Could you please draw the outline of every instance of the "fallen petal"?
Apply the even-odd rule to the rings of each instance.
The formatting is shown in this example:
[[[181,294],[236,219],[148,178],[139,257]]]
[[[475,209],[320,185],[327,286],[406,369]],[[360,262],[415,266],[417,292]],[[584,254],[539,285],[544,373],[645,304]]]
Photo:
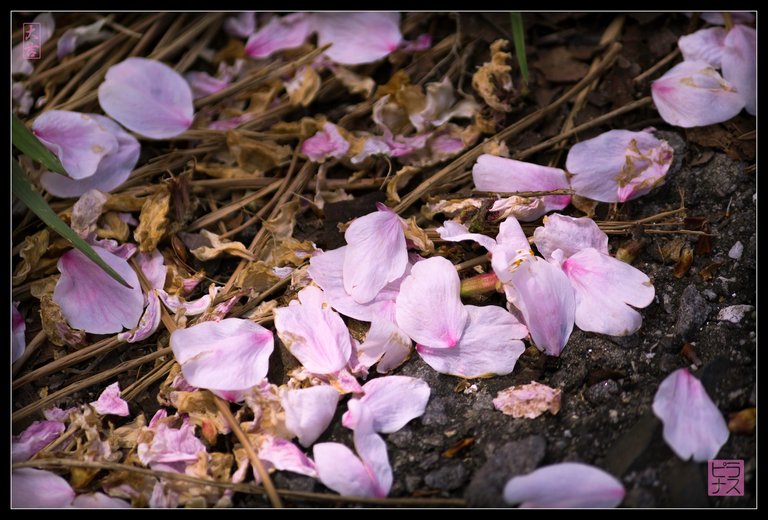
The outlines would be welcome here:
[[[593,248],[602,254],[608,254],[608,237],[591,218],[584,217],[580,218],[575,218],[559,214],[554,214],[544,218],[543,225],[534,230],[534,240],[537,248],[544,258],[549,258],[555,250],[560,249],[566,258],[586,248]]]
[[[717,11],[701,12],[701,19],[713,25],[724,25],[725,21],[722,12]],[[743,24],[752,23],[754,20],[754,15],[749,12],[731,12],[731,17],[734,24]]]
[[[701,382],[690,373],[686,367],[675,371],[662,381],[654,397],[652,408],[654,413],[663,422],[663,436],[665,441],[682,460],[689,460],[692,456],[694,461],[701,462],[715,458],[720,449],[725,443],[729,436],[727,425],[720,411],[708,395]]]
[[[364,393],[360,399],[354,399],[369,412],[373,420],[373,430],[380,433],[392,433],[398,431],[413,419],[423,415],[430,395],[429,385],[421,379],[405,376],[385,376],[370,381],[361,387]],[[342,423],[345,427],[355,430],[359,419],[352,411],[360,407],[351,407],[342,418]],[[409,398],[403,400],[404,395]]]
[[[75,492],[66,480],[52,472],[30,468],[20,468],[12,471],[11,478],[11,485],[12,489],[11,508],[61,508],[69,506],[75,498]]]
[[[19,435],[12,437],[12,462],[22,462],[28,460],[42,449],[60,436],[65,431],[65,426],[62,421],[52,420],[35,421]]]
[[[243,38],[247,38],[256,31],[255,13],[252,11],[246,11],[227,18],[224,23],[224,31],[233,36],[237,36]]]
[[[374,484],[374,496],[385,497],[389,492],[393,479],[392,469],[389,462],[385,441],[374,430],[374,419],[372,414],[364,405],[353,400],[348,403],[349,411],[357,417],[356,429],[352,432],[355,448],[367,472],[371,477]]]
[[[314,443],[327,428],[334,416],[340,395],[338,391],[327,385],[321,385],[302,389],[286,390],[281,396],[281,402],[285,412],[285,422],[287,429],[297,436],[302,446],[308,447]]]
[[[412,350],[412,340],[396,325],[394,316],[380,317],[374,316],[369,330],[364,341],[358,348],[358,358],[363,365],[369,367],[378,362],[377,372],[386,373],[398,367],[408,359]],[[379,306],[381,314],[394,314],[396,305],[392,302]]]
[[[350,145],[339,132],[337,125],[327,122],[323,126],[314,136],[304,141],[301,147],[301,152],[314,162],[322,162],[331,157],[339,159],[345,156],[349,149]]]
[[[749,114],[756,115],[756,29],[742,25],[736,25],[728,33],[724,41],[722,68],[723,78],[734,86],[746,104],[745,108]]]
[[[104,40],[110,36],[109,31],[102,31],[103,26],[108,21],[105,17],[91,24],[69,29],[60,36],[57,45],[57,57],[60,61],[64,57],[72,53],[80,46],[84,44]]]
[[[12,303],[12,364],[21,357],[25,350],[26,346],[25,332],[26,326],[24,318],[18,310],[16,302]]]
[[[353,12],[349,13],[318,13],[314,15],[313,26],[318,34],[318,46],[333,44],[326,52],[327,57],[340,64],[353,65],[375,62],[395,51],[401,45],[403,38],[399,28],[400,16],[398,12]]]
[[[197,71],[193,71],[185,74],[185,78],[191,89],[194,100],[214,94],[224,89],[229,85],[229,81],[214,77],[205,72]]]
[[[120,397],[121,394],[118,381],[107,387],[100,395],[98,399],[90,404],[99,415],[115,415],[125,417],[130,415],[128,403]]]
[[[313,455],[319,479],[325,486],[341,495],[348,496],[375,497],[380,496],[378,488],[360,459],[347,447],[339,443],[329,442],[316,444],[313,448]]]
[[[580,463],[561,463],[540,468],[526,475],[512,478],[504,487],[504,498],[507,503],[518,504],[523,508],[610,508],[618,506],[623,500],[625,493],[623,485],[615,477],[596,467]]]
[[[72,506],[76,508],[96,508],[100,509],[115,508],[132,508],[131,504],[123,499],[111,497],[100,492],[78,495],[72,503]]]
[[[562,391],[534,381],[529,384],[510,387],[499,392],[493,402],[495,408],[506,415],[510,415],[515,418],[535,418],[548,411],[553,415],[557,414],[560,409]]]
[[[154,430],[154,434],[149,442],[139,442],[136,453],[142,464],[150,466],[154,469],[176,471],[182,470],[189,463],[194,463],[198,458],[198,453],[206,451],[205,446],[194,434],[196,428],[190,422],[188,418],[184,418],[180,428],[172,428],[163,419],[154,425],[150,422],[149,428]]]
[[[739,323],[747,313],[754,311],[755,307],[751,305],[743,305],[734,305],[723,308],[718,312],[716,319],[720,321],[728,321],[732,323]]]
[[[260,446],[258,452],[258,457],[265,462],[268,470],[270,466],[277,470],[288,471],[312,477],[316,477],[317,473],[315,465],[297,446],[288,440],[270,435]]]
[[[450,220],[446,220],[441,227],[436,230],[442,239],[455,242],[467,240],[471,240],[477,243],[489,251],[491,251],[496,245],[496,240],[488,236],[477,233],[470,233],[466,226],[457,222]]]
[[[715,68],[721,68],[726,33],[725,29],[718,27],[712,27],[710,28],[705,28],[688,35],[681,36],[678,41],[678,45],[685,61],[703,61]]]
[[[310,15],[303,13],[296,13],[281,17],[275,16],[263,27],[249,37],[245,47],[245,53],[254,58],[266,58],[279,51],[298,47],[303,44],[311,32],[310,23]]]

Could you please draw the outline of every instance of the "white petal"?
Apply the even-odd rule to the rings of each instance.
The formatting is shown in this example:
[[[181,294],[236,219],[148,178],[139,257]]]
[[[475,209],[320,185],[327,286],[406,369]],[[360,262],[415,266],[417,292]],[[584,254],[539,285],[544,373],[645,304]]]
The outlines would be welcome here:
[[[489,251],[496,245],[496,240],[488,236],[477,233],[470,233],[466,226],[457,222],[451,220],[447,220],[436,230],[442,239],[455,242],[467,240],[471,240],[477,243]]]
[[[388,55],[399,47],[403,40],[399,27],[400,16],[398,12],[350,12],[346,13],[318,13],[314,15],[313,25],[318,34],[318,46],[323,46],[331,42],[332,46],[326,52],[327,56],[339,64],[354,65],[374,62]]]
[[[685,61],[703,61],[715,68],[721,68],[726,32],[722,27],[711,27],[702,29],[688,35],[681,36],[678,41],[678,45]]]
[[[392,433],[398,431],[411,420],[424,414],[430,394],[430,389],[427,383],[420,379],[406,376],[384,376],[370,381],[361,387],[364,393],[363,398],[357,399],[362,407],[366,408],[372,417],[374,431],[382,433]],[[342,424],[351,429],[356,429],[358,419],[353,412],[354,407],[345,413],[342,419]]]
[[[597,225],[592,219],[586,217],[576,218],[558,214],[553,214],[544,218],[543,225],[534,231],[534,238],[537,249],[545,258],[549,258],[556,249],[561,249],[566,258],[585,248],[593,248],[604,254],[608,254],[608,237]]]
[[[303,446],[307,447],[314,443],[317,439],[326,429],[333,418],[340,395],[335,389],[327,385],[320,385],[302,389],[296,389],[286,390],[281,396],[281,402],[285,412],[285,422],[288,429],[298,437],[299,441]]]
[[[756,29],[742,25],[737,25],[730,30],[725,38],[722,67],[723,77],[734,86],[745,102],[747,112],[756,115]]]

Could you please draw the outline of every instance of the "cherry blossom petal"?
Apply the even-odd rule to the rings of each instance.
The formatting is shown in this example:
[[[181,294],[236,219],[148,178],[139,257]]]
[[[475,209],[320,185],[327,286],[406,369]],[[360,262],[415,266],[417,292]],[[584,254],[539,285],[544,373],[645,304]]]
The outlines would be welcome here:
[[[331,157],[338,159],[344,157],[349,150],[350,144],[340,133],[337,126],[331,123],[326,122],[321,129],[313,136],[302,143],[301,152],[314,162],[322,162]]]
[[[502,283],[507,283],[509,279],[510,269],[514,268],[521,262],[533,255],[529,242],[518,220],[514,217],[509,217],[499,225],[499,232],[496,238],[496,245],[491,251],[491,264],[494,271],[497,276]]]
[[[548,191],[571,188],[569,184],[564,171],[558,168],[552,168],[487,154],[483,154],[479,157],[472,170],[473,180],[478,190],[492,192],[513,192]],[[528,220],[534,220],[549,211],[563,209],[570,203],[570,195],[550,195],[542,197],[544,205],[539,214],[528,215]]]
[[[684,61],[671,69],[651,85],[651,91],[654,103],[662,118],[669,124],[686,128],[709,125],[729,120],[740,112],[745,105],[745,101],[735,87],[720,76],[717,71],[706,63],[701,61]]]
[[[345,232],[345,238],[348,244],[344,259],[343,273],[344,289],[359,303],[367,303],[374,299],[387,283],[394,281],[402,276],[408,263],[407,248],[401,218],[383,205],[378,205],[378,210],[355,220]]]
[[[92,189],[104,192],[110,192],[124,183],[127,179],[138,161],[140,154],[140,145],[138,140],[109,118],[96,114],[88,114],[103,127],[110,131],[117,140],[118,146],[117,150],[105,156],[101,161],[95,173],[89,177],[81,179],[74,179],[51,172],[44,172],[41,177],[41,185],[50,193],[58,197],[77,197]]]
[[[289,471],[300,474],[312,477],[316,477],[317,473],[315,465],[296,445],[285,439],[269,435],[259,448],[258,453],[259,458],[266,463],[267,469],[273,468],[277,470]]]
[[[158,61],[144,58],[131,57],[109,68],[98,92],[99,103],[106,113],[128,129],[149,138],[162,139],[177,136],[189,128],[192,124],[194,111],[191,89],[183,77],[167,65]]]
[[[130,414],[129,410],[128,403],[120,397],[121,394],[118,381],[107,387],[100,395],[98,399],[90,404],[99,415],[115,415],[125,417]]]
[[[673,158],[672,148],[664,141],[659,140],[647,131],[635,132],[624,130],[611,130],[591,139],[576,144],[569,151],[565,166],[572,175],[571,186],[578,195],[603,202],[622,202],[644,195],[663,182]]]
[[[534,239],[537,249],[545,258],[549,258],[555,250],[560,249],[566,258],[586,248],[592,248],[603,254],[608,254],[608,237],[591,218],[586,217],[576,218],[558,214],[553,214],[544,218],[543,225],[534,230]]]
[[[201,314],[209,308],[219,289],[215,285],[211,284],[209,288],[210,293],[195,300],[187,301],[177,295],[170,295],[164,291],[157,290],[158,296],[165,306],[175,314],[183,311],[185,316],[196,316]]]
[[[179,428],[171,428],[167,422],[159,422],[153,426],[151,422],[149,427],[154,430],[154,434],[149,442],[140,442],[137,447],[137,455],[142,464],[148,465],[154,469],[176,471],[182,470],[189,463],[194,463],[198,458],[198,453],[206,451],[205,445],[194,435],[195,428],[186,416]]]
[[[229,81],[217,78],[205,72],[199,71],[187,72],[184,77],[191,89],[194,100],[219,92],[229,85]]]
[[[725,43],[726,30],[721,27],[713,27],[700,30],[688,35],[681,36],[678,41],[678,45],[685,61],[703,61],[715,68],[720,68],[722,63],[723,48]]]
[[[320,385],[302,389],[294,389],[286,390],[281,396],[281,402],[285,412],[285,422],[287,429],[297,436],[301,445],[308,447],[314,443],[330,424],[334,416],[340,395],[338,391],[327,385]]]
[[[224,31],[231,35],[243,38],[247,38],[256,31],[256,26],[255,13],[252,11],[246,11],[227,18],[224,23]]]
[[[350,358],[352,350],[349,332],[341,317],[329,307],[322,291],[315,287],[309,286],[299,292],[298,299],[290,302],[289,306],[276,309],[274,321],[278,335],[286,347],[304,366],[308,371],[318,374],[333,374],[344,368]]]
[[[552,356],[558,356],[570,337],[574,325],[575,303],[575,296],[569,280],[561,269],[540,258],[530,257],[509,273],[509,280],[505,288],[508,300],[520,311],[534,343],[539,349]]]
[[[126,261],[98,246],[93,246],[94,251],[133,288],[125,287],[105,273],[100,267],[78,250],[73,249],[62,255],[57,265],[62,274],[54,290],[53,299],[61,308],[63,316],[71,327],[95,334],[117,333],[126,328],[134,328],[138,323],[144,307],[144,297],[136,274]]]
[[[489,377],[493,375],[504,375],[512,372],[519,357],[525,350],[523,342],[518,340],[527,336],[527,329],[511,314],[501,307],[493,306],[481,307],[466,305],[469,318],[461,338],[457,345],[449,349],[438,349],[417,345],[417,351],[424,361],[438,372],[466,378]]]
[[[264,26],[250,36],[245,46],[245,53],[254,58],[266,58],[279,51],[298,47],[303,44],[311,32],[310,23],[310,15],[303,13],[296,13],[281,17],[275,16]]]
[[[578,252],[562,262],[562,268],[573,286],[576,301],[575,318],[576,325],[583,330],[616,336],[624,336],[632,334],[638,330],[642,324],[642,316],[629,305],[639,308],[647,307],[654,299],[655,289],[647,276],[636,268],[611,256],[603,254],[592,248],[587,248]]]
[[[450,348],[458,343],[468,319],[468,313],[460,299],[460,281],[455,268],[450,261],[442,257],[434,257],[420,262],[413,266],[411,273],[401,284],[401,289],[396,301],[396,320],[400,328],[419,344],[433,348]]]
[[[313,24],[318,34],[318,46],[333,44],[326,52],[327,56],[337,63],[347,65],[354,65],[374,62],[385,57],[397,49],[403,40],[399,27],[401,15],[397,12],[347,12],[345,13],[318,13],[314,15]]]
[[[369,412],[373,422],[372,426],[374,431],[382,433],[392,433],[398,431],[413,419],[422,416],[425,410],[430,396],[430,386],[421,379],[405,376],[385,376],[367,382],[362,388],[364,395],[359,399],[353,399]],[[348,428],[355,430],[359,419],[353,411],[361,407],[354,406],[347,411],[342,418],[342,424]],[[407,399],[402,398],[407,395]]]
[[[700,381],[689,372],[686,367],[675,371],[662,381],[654,397],[652,408],[654,413],[663,423],[663,436],[665,441],[682,460],[689,460],[692,456],[694,461],[701,462],[716,458],[717,454],[729,437],[728,427],[720,411],[708,395]]]
[[[35,421],[19,435],[12,438],[12,463],[20,462],[28,460],[46,446],[52,442],[64,432],[65,426],[62,422],[54,420],[47,420],[45,421]]]
[[[133,343],[145,340],[156,332],[161,321],[161,312],[160,301],[156,290],[150,290],[147,296],[148,304],[136,328],[129,331],[122,332],[117,335],[117,340]]]
[[[229,318],[216,322],[210,321],[196,324],[185,329],[178,329],[171,334],[170,345],[178,362],[180,363],[184,377],[190,384],[197,387],[222,391],[235,391],[249,389],[266,377],[268,370],[269,360],[274,344],[272,333],[260,325],[245,319]]]
[[[518,504],[523,508],[612,508],[618,506],[623,500],[625,493],[624,487],[619,480],[599,468],[585,464],[568,462],[542,467],[526,475],[515,477],[508,481],[504,489],[504,498],[507,503]]]
[[[11,508],[61,508],[69,506],[75,498],[75,492],[65,479],[49,471],[30,468],[20,468],[12,471],[11,478],[12,495]]]
[[[356,426],[353,433],[353,437],[355,448],[368,473],[372,476],[376,486],[376,496],[383,497],[389,493],[393,479],[392,469],[389,462],[385,440],[374,431],[374,418],[371,412],[359,402],[353,400],[348,403],[348,410],[357,417]]]
[[[25,319],[19,311],[15,302],[12,305],[12,364],[21,357],[25,350],[26,344],[25,332],[26,328]]]
[[[742,25],[736,25],[728,33],[724,41],[722,68],[723,78],[734,86],[745,102],[747,113],[756,115],[756,29]]]
[[[40,115],[32,125],[32,131],[45,146],[58,157],[64,168],[72,179],[82,179],[94,175],[105,156],[116,151],[119,146],[117,139],[100,121],[90,115],[76,112],[56,110],[50,110]]]
[[[151,288],[158,289],[163,289],[167,272],[167,268],[164,263],[164,258],[159,250],[155,249],[149,253],[139,252],[136,258],[137,262],[143,273],[149,283]]]
[[[724,25],[725,21],[722,12],[718,11],[713,12],[701,12],[701,19],[713,25]],[[737,12],[731,12],[732,20],[734,24],[744,24],[754,22],[754,15],[749,12]]]
[[[451,220],[447,220],[436,230],[442,239],[455,242],[467,240],[471,240],[477,243],[489,251],[491,251],[496,245],[496,240],[483,234],[475,233],[470,233],[466,226],[457,222]]]
[[[95,493],[78,495],[72,503],[72,506],[76,508],[96,508],[100,509],[115,508],[132,508],[131,504],[123,499],[111,497],[101,492],[97,492]]]
[[[93,23],[69,29],[60,36],[57,42],[57,57],[60,61],[64,57],[72,53],[80,46],[87,43],[97,42],[107,38],[112,34],[107,31],[102,31],[103,26],[107,22],[107,18],[102,18]]]
[[[363,343],[358,348],[358,356],[361,363],[367,367],[369,367],[378,362],[377,367],[377,373],[386,373],[398,367],[407,360],[412,351],[412,340],[396,324],[393,318],[373,317],[371,325]],[[381,306],[382,312],[387,313],[387,308],[391,307],[394,314],[394,302]]]
[[[373,497],[380,496],[378,487],[371,477],[360,459],[347,447],[339,443],[330,442],[316,444],[313,448],[313,455],[319,479],[325,486],[343,496],[354,496]]]

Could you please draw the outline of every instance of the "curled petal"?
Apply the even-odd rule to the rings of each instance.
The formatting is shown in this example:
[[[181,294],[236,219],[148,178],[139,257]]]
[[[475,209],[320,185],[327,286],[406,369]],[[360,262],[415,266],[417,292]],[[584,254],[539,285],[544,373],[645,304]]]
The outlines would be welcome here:
[[[504,498],[507,503],[518,504],[523,508],[610,508],[618,506],[623,500],[625,493],[623,485],[615,477],[596,467],[580,463],[561,463],[540,468],[526,475],[512,478],[504,487]]]
[[[198,458],[198,453],[206,451],[205,446],[194,434],[195,428],[186,417],[179,428],[171,428],[167,422],[159,422],[154,425],[151,421],[149,428],[154,428],[154,434],[149,442],[140,442],[137,446],[137,455],[142,464],[147,465],[155,469],[183,471],[186,464],[195,462]]]
[[[129,410],[128,403],[120,397],[120,392],[119,383],[115,382],[107,387],[100,395],[96,401],[90,403],[96,412],[101,415],[115,415],[125,417],[130,414]]]
[[[314,15],[313,25],[318,34],[318,46],[323,46],[329,43],[333,45],[326,51],[328,57],[339,64],[354,65],[374,62],[385,57],[394,51],[401,45],[403,38],[399,28],[400,14],[396,12],[354,12],[352,13],[318,13]]]
[[[430,389],[427,383],[420,379],[406,376],[385,376],[370,381],[361,387],[364,393],[362,398],[354,400],[359,402],[371,415],[373,422],[372,426],[374,431],[382,433],[392,433],[398,431],[411,420],[424,414],[430,394]],[[359,406],[353,406],[343,415],[342,424],[346,427],[354,430],[357,426],[358,419],[353,410],[358,410]],[[408,396],[407,400],[402,398]]]
[[[729,437],[728,427],[720,411],[708,395],[700,381],[689,372],[686,367],[675,371],[662,381],[654,397],[652,408],[654,413],[663,423],[663,436],[665,441],[682,460],[689,460],[692,456],[694,461],[701,462],[716,458],[717,454]]]
[[[12,364],[24,353],[26,346],[25,332],[26,326],[24,318],[18,310],[16,303],[12,303]]]
[[[578,143],[572,147],[568,154],[566,167],[572,175],[571,186],[578,195],[603,202],[623,202],[643,195],[662,183],[673,159],[673,149],[664,141],[659,140],[647,131],[633,132],[625,130],[611,130],[592,139]]]
[[[576,301],[575,320],[576,325],[583,330],[616,336],[630,335],[638,330],[642,323],[642,316],[631,307],[642,308],[652,303],[655,295],[654,287],[646,275],[632,266],[613,257],[603,254],[592,248],[588,248],[578,252],[562,262],[562,268],[573,286]]]
[[[248,38],[256,29],[255,13],[252,11],[246,11],[227,18],[224,23],[224,31],[233,36],[237,36],[243,38]]]
[[[259,448],[258,455],[260,459],[267,463],[267,470],[270,466],[277,470],[289,471],[300,474],[316,478],[317,474],[315,464],[293,443],[284,439],[269,435]]]
[[[384,497],[389,493],[393,479],[392,469],[389,462],[385,441],[374,431],[374,419],[372,413],[360,403],[353,400],[348,403],[349,411],[358,418],[353,435],[355,448],[362,462],[375,484],[375,496]]]
[[[52,442],[64,432],[65,426],[62,422],[54,420],[47,420],[45,421],[35,421],[19,435],[12,438],[12,460],[14,463],[28,460],[46,446]]]
[[[745,102],[747,112],[756,115],[756,29],[742,25],[736,25],[728,33],[724,41],[722,68],[723,78],[734,86]]]
[[[651,90],[654,103],[662,118],[669,124],[686,128],[710,125],[728,120],[738,114],[745,105],[745,101],[733,85],[721,77],[714,68],[702,61],[684,61],[671,69],[660,78],[652,83]]]
[[[133,343],[144,340],[154,334],[158,329],[161,319],[161,313],[160,302],[156,290],[150,290],[147,296],[148,302],[147,306],[136,328],[130,331],[119,333],[117,337],[119,341],[125,341],[129,343]]]
[[[469,318],[460,341],[455,347],[448,349],[438,349],[417,345],[417,351],[424,361],[438,372],[466,378],[488,377],[494,375],[504,375],[512,372],[519,357],[525,350],[523,342],[518,340],[527,335],[526,327],[518,322],[514,316],[501,307],[493,306],[481,307],[466,305]]]
[[[138,323],[144,307],[144,301],[137,275],[126,261],[98,246],[93,246],[94,251],[113,269],[130,284],[132,288],[125,287],[113,279],[79,250],[73,249],[62,255],[57,265],[62,274],[54,290],[53,299],[61,308],[63,315],[71,327],[95,334],[117,333],[126,328],[134,328]]]
[[[278,335],[285,345],[307,370],[316,374],[335,374],[344,368],[351,356],[352,348],[348,329],[339,315],[329,308],[322,291],[316,287],[310,286],[299,292],[298,299],[291,302],[288,307],[275,309],[275,325]]]
[[[371,497],[380,496],[378,488],[360,459],[347,447],[340,443],[331,442],[316,444],[313,448],[313,454],[319,479],[325,486],[342,495]]]
[[[554,214],[544,218],[543,225],[534,230],[534,241],[539,252],[546,258],[550,258],[555,250],[560,249],[566,258],[586,248],[592,248],[603,254],[608,254],[608,237],[597,225],[592,219],[586,217],[576,218],[558,214]]]
[[[412,352],[412,341],[396,324],[393,318],[374,317],[364,342],[358,347],[358,356],[361,363],[368,368],[378,361],[377,372],[386,373],[396,368],[406,361]],[[387,312],[386,308],[392,308],[394,314],[394,301],[381,306],[383,314]]]
[[[177,314],[182,310],[185,316],[194,316],[199,315],[206,311],[210,306],[218,291],[218,288],[212,284],[209,288],[209,294],[195,300],[187,301],[177,295],[170,295],[164,291],[158,290],[157,292],[164,305],[174,313]]]
[[[271,332],[258,324],[240,318],[230,318],[216,322],[210,321],[197,324],[185,329],[178,329],[172,333],[170,344],[176,358],[181,365],[184,378],[195,387],[224,391],[248,390],[267,376],[269,357],[273,350],[273,337]]]
[[[191,89],[183,77],[170,67],[158,61],[144,58],[131,57],[109,68],[98,92],[99,103],[106,113],[128,129],[147,137],[155,139],[163,139],[179,135],[191,126],[194,112]]]
[[[356,219],[345,232],[345,238],[348,244],[344,260],[343,274],[344,288],[359,304],[371,301],[386,285],[402,276],[408,263],[408,258],[405,237],[400,217],[395,213],[381,205],[377,211]]]
[[[281,397],[281,402],[285,412],[285,423],[289,431],[296,435],[303,446],[307,447],[314,443],[317,439],[327,428],[333,418],[340,395],[338,391],[327,385],[321,385],[302,389],[296,389],[286,390]]]
[[[100,509],[115,508],[132,508],[131,504],[123,499],[111,497],[100,492],[78,495],[73,501],[72,506],[76,508],[96,508]]]
[[[229,86],[229,81],[214,77],[205,72],[197,71],[193,71],[185,74],[185,78],[191,88],[193,99],[201,98],[218,92]]]
[[[314,136],[304,141],[301,147],[301,152],[311,160],[317,162],[322,162],[331,157],[338,159],[344,157],[350,148],[349,142],[340,134],[337,126],[327,122]]]
[[[496,244],[496,240],[485,235],[477,233],[470,233],[466,226],[451,220],[447,220],[436,230],[442,239],[455,242],[467,240],[471,240],[479,244],[490,252]]]
[[[297,47],[303,44],[311,32],[310,25],[310,17],[305,13],[296,13],[282,17],[275,16],[263,27],[249,37],[245,47],[245,53],[254,58],[266,58],[276,52]]]
[[[412,267],[411,274],[401,283],[401,289],[396,301],[396,320],[401,329],[419,344],[433,348],[450,348],[458,343],[468,318],[468,313],[460,299],[460,283],[458,275],[452,263],[443,257],[434,257],[419,262]]]
[[[109,31],[102,31],[103,26],[108,21],[105,17],[91,24],[69,29],[60,36],[57,45],[57,56],[60,61],[65,56],[72,53],[81,45],[102,40],[110,36]]]
[[[685,61],[703,61],[715,68],[720,68],[722,63],[723,48],[725,43],[726,31],[720,27],[713,27],[700,30],[688,35],[681,36],[678,41],[678,45]]]
[[[11,478],[12,495],[11,508],[61,508],[69,506],[75,498],[75,492],[66,480],[50,471],[40,470],[32,468],[20,468],[12,471]]]

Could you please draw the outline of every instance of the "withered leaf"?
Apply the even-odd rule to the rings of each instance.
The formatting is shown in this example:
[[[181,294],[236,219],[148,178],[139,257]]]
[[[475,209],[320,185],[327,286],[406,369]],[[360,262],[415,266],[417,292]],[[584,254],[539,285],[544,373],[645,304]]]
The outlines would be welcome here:
[[[203,229],[199,234],[187,233],[180,233],[181,238],[196,258],[202,261],[210,260],[223,254],[227,254],[253,260],[253,256],[241,242],[231,241],[207,230]]]
[[[511,54],[502,50],[508,46],[508,40],[498,39],[490,45],[491,61],[485,63],[473,74],[472,85],[488,106],[498,111],[507,112],[511,110],[508,98],[514,93],[513,81],[510,74],[511,70],[509,63]]]
[[[26,236],[19,254],[22,259],[12,277],[12,284],[15,286],[24,282],[32,270],[36,268],[42,256],[46,253],[49,243],[49,230],[46,228],[32,235]]]
[[[279,145],[273,141],[265,140],[260,140],[244,137],[238,130],[231,130],[227,132],[227,145],[231,154],[235,159],[239,168],[248,173],[257,174],[262,174],[278,165],[282,164],[290,158],[292,151],[290,146],[283,145]]]
[[[534,66],[542,72],[547,80],[554,82],[566,82],[577,81],[584,77],[589,71],[589,66],[585,63],[575,59],[569,50],[561,46],[543,52],[540,59],[534,62]]]
[[[682,278],[689,270],[693,261],[693,250],[687,247],[682,250],[679,259],[673,269],[673,273],[676,278]]]
[[[310,66],[305,66],[297,72],[294,78],[286,83],[285,86],[291,104],[306,107],[313,102],[320,88],[322,80],[314,68]]]
[[[101,227],[98,227],[96,231],[98,237],[114,239],[121,243],[127,241],[130,235],[130,230],[127,223],[123,220],[117,212],[111,211],[104,214],[101,219],[100,222]]]
[[[48,338],[54,345],[63,346],[79,347],[85,344],[86,335],[83,331],[72,329],[67,323],[62,314],[60,307],[53,299],[52,293],[42,295],[40,299],[40,311],[42,327]]]
[[[160,241],[164,238],[168,224],[167,218],[170,205],[170,192],[164,187],[150,197],[146,199],[142,207],[139,219],[139,224],[134,233],[134,237],[138,244],[140,252],[150,252],[157,248]]]

